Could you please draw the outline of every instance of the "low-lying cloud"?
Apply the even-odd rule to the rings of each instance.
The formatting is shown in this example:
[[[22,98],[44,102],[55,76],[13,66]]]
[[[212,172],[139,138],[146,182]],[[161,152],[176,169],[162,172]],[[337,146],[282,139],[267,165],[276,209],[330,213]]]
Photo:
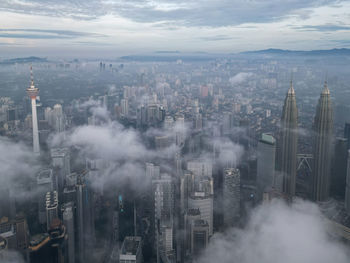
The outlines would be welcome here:
[[[241,84],[242,83],[246,81],[255,74],[252,73],[242,72],[239,73],[229,79],[229,82],[233,85]]]
[[[214,262],[227,263],[272,263],[280,262],[287,263],[308,263],[312,262],[323,263],[345,263],[349,262],[349,251],[343,244],[329,236],[327,232],[327,226],[317,205],[306,201],[298,200],[294,203],[289,205],[274,199],[271,203],[265,204],[253,210],[247,226],[243,229],[232,229],[224,234],[218,234],[214,235],[207,249],[198,261],[201,263],[210,263]]]
[[[31,194],[26,190],[30,190],[22,187],[35,177],[36,173],[40,167],[37,159],[33,154],[32,149],[20,142],[14,142],[4,137],[0,137],[0,165],[1,169],[0,178],[0,189],[10,190],[10,192],[16,191],[16,198],[24,197],[28,194]],[[0,190],[0,198],[2,198],[1,195],[5,193]]]

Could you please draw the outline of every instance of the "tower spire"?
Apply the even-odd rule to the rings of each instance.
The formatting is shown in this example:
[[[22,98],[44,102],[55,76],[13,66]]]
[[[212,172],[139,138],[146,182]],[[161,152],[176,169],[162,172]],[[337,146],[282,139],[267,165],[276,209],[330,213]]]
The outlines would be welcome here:
[[[330,93],[328,86],[327,79],[327,77],[324,83],[324,87],[322,93],[324,95],[329,95]]]
[[[39,89],[35,87],[34,83],[32,70],[32,66],[30,66],[31,81],[30,86],[27,90],[26,89],[28,95],[31,99],[32,109],[32,118],[33,138],[33,152],[36,154],[40,154],[39,136],[38,131],[37,111],[36,106],[36,100],[39,90]]]
[[[33,86],[34,88],[34,80],[33,75],[32,64],[30,67],[30,78],[31,88]]]
[[[293,85],[293,73],[291,73],[290,87],[288,91],[288,95],[295,95],[295,91]]]

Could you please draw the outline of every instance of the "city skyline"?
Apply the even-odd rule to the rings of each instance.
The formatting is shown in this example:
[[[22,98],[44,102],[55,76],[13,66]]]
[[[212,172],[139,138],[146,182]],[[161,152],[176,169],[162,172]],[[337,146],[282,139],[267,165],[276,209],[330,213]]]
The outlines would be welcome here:
[[[350,256],[350,37],[350,2],[343,0],[266,0],[129,0],[0,0],[0,263],[224,263],[348,263]]]

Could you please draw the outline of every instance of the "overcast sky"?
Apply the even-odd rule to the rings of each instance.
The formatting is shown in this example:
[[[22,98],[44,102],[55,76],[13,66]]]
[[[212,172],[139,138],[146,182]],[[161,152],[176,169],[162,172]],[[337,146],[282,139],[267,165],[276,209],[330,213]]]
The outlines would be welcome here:
[[[324,0],[0,0],[0,56],[33,55],[57,56],[64,55],[87,55],[92,56],[121,55],[160,51],[171,51],[192,52],[199,51],[223,53],[272,48],[303,50],[350,47],[350,1]]]

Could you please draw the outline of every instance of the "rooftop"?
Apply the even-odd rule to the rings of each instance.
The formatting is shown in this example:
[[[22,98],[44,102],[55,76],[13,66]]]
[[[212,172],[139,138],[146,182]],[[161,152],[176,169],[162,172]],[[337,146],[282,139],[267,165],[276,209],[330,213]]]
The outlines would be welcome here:
[[[141,241],[141,237],[137,236],[129,236],[125,237],[122,247],[122,249],[121,254],[134,255],[136,255],[138,250],[140,246]]]

